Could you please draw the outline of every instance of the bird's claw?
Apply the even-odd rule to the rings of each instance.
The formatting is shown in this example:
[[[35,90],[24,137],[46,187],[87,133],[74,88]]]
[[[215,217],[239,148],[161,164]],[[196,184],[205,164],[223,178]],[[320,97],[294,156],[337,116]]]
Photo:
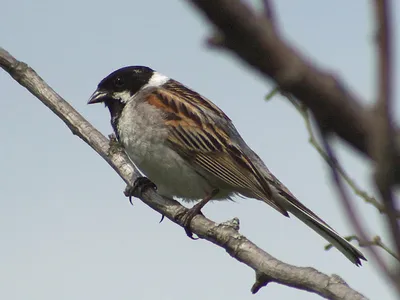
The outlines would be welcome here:
[[[190,238],[194,240],[200,239],[197,237],[198,238],[193,237],[193,234],[191,230],[191,222],[194,217],[199,214],[203,216],[203,215],[200,209],[195,205],[190,209],[178,215],[177,218],[180,219],[184,228],[186,235]]]
[[[166,216],[162,215],[160,220],[159,223],[162,223],[165,217]]]
[[[146,177],[138,177],[134,182],[133,186],[129,185],[126,188],[124,192],[125,196],[129,197],[129,201],[133,206],[132,196],[136,196],[140,197],[141,196],[143,192],[149,188],[157,189],[156,185]]]

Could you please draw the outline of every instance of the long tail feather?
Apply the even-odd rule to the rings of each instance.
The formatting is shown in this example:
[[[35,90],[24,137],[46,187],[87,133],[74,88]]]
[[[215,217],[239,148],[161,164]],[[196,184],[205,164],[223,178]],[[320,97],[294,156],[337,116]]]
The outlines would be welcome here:
[[[283,203],[285,208],[286,209],[304,223],[328,241],[347,257],[347,258],[357,266],[361,265],[361,260],[366,260],[363,254],[345,239],[339,235],[336,231],[309,209],[306,207],[290,194],[285,193],[284,191],[280,191],[280,194],[284,199]]]

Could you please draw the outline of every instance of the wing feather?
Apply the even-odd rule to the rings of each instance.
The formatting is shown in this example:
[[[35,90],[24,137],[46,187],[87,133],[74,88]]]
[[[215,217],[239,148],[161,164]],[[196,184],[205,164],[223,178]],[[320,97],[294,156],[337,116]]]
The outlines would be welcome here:
[[[283,214],[287,216],[287,211],[279,204],[272,200],[272,191],[267,179],[261,174],[245,153],[232,140],[227,129],[233,127],[229,118],[217,107],[205,98],[176,82],[171,80],[167,85],[153,90],[147,99],[150,104],[162,110],[165,114],[165,124],[169,127],[168,145],[192,162],[199,170],[208,172],[229,186],[234,190],[246,196],[250,196],[264,201]]]

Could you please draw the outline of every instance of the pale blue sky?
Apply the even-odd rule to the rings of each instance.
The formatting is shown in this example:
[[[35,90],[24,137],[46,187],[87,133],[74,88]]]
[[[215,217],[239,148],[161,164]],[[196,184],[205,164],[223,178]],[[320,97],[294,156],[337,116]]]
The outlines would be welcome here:
[[[254,271],[230,258],[224,251],[205,241],[192,241],[185,236],[184,230],[167,220],[158,225],[159,215],[137,200],[132,208],[122,193],[125,185],[112,169],[89,147],[71,133],[63,123],[40,102],[15,82],[4,72],[0,72],[2,114],[0,130],[3,145],[0,157],[0,238],[0,299],[86,299],[193,299],[320,299],[312,294],[272,284],[254,296],[249,292],[254,280]],[[100,80],[116,68],[128,65],[147,65],[184,83],[211,99],[229,115],[248,144],[258,153],[273,172],[308,206],[344,235],[354,233],[338,202],[325,165],[308,143],[302,119],[284,99],[278,97],[267,103],[263,99],[273,86],[227,53],[208,49],[203,45],[212,28],[184,1],[89,1],[3,0],[0,24],[0,44],[19,59],[28,63],[59,93],[106,135],[111,132],[108,111],[101,106],[87,106],[86,102]],[[274,0],[280,26],[287,39],[312,59],[342,77],[353,91],[367,101],[372,101],[375,95],[373,14],[368,1],[302,1]],[[207,205],[204,214],[215,221],[224,221],[236,216],[241,219],[241,232],[265,250],[283,261],[301,266],[311,266],[327,274],[338,273],[353,287],[372,299],[396,299],[384,279],[369,262],[358,269],[337,251],[323,251],[325,241],[298,220],[285,218],[263,203],[249,199],[240,199],[235,203],[223,202]],[[369,190],[373,190],[367,161],[358,158],[346,147],[341,147],[341,156],[352,177]],[[384,227],[375,210],[357,199],[362,214],[373,234],[382,234]],[[396,15],[396,28],[400,28],[400,17]],[[400,66],[396,60],[397,84]],[[400,37],[397,31],[396,42],[398,51]],[[400,11],[399,1],[396,5],[395,10]]]

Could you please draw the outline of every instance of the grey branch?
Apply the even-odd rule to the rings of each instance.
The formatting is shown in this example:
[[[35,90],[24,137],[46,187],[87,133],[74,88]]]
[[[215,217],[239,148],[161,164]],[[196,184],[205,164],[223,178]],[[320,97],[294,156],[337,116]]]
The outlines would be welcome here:
[[[237,231],[238,227],[230,224],[237,224],[237,220],[227,223],[218,224],[200,215],[194,218],[191,224],[192,231],[201,238],[225,249],[232,257],[256,271],[256,282],[252,288],[252,292],[257,292],[261,287],[273,282],[315,293],[327,299],[366,299],[363,295],[352,289],[342,280],[338,281],[336,276],[328,276],[312,268],[293,266],[280,261],[261,249]],[[0,47],[0,66],[22,85],[26,88],[50,109],[69,127],[71,131],[95,150],[117,173],[127,184],[132,184],[134,179],[139,176],[139,172],[130,162],[124,152],[111,146],[108,139],[97,130],[87,121],[69,104],[40,78],[38,74],[26,64],[17,60],[6,51]],[[155,191],[148,189],[142,195],[141,200],[146,204],[178,225],[182,226],[181,221],[178,216],[187,209],[174,200],[161,197]]]

